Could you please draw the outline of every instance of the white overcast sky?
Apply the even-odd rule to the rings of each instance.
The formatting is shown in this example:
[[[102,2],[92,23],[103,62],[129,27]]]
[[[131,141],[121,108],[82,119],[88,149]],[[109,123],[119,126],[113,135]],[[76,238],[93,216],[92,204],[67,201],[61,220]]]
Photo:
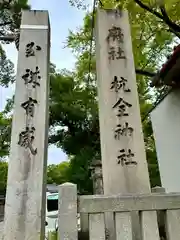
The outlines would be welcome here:
[[[55,64],[58,69],[66,68],[68,69],[72,69],[74,65],[75,60],[72,54],[68,48],[64,49],[64,43],[68,34],[68,29],[75,30],[78,26],[82,25],[82,21],[85,13],[75,8],[71,7],[68,0],[30,0],[29,3],[33,9],[40,10],[48,10],[49,12],[51,27],[51,62]],[[50,146],[48,150],[48,164],[54,164],[59,163],[67,159],[66,155],[61,149],[54,146]],[[0,112],[4,108],[6,99],[11,97],[14,92],[14,88],[13,86],[9,88],[4,88],[0,87]],[[16,70],[17,62],[17,52],[15,48],[14,44],[4,46],[8,57],[14,64]],[[91,2],[91,0],[88,1]]]

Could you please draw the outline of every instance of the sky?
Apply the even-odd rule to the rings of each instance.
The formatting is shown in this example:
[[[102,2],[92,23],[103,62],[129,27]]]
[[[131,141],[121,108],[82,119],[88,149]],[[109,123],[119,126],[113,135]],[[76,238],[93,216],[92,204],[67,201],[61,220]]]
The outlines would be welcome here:
[[[31,9],[42,10],[48,10],[50,19],[51,29],[51,62],[56,65],[57,69],[61,69],[66,68],[70,70],[74,68],[75,59],[73,55],[69,49],[64,48],[66,39],[69,30],[74,30],[82,24],[83,19],[85,12],[82,11],[70,6],[69,0],[30,0],[29,3],[31,5]],[[48,149],[48,164],[57,164],[68,159],[67,155],[59,148],[55,146],[50,146]],[[0,112],[5,105],[7,99],[13,95],[15,86],[12,86],[8,88],[4,88],[0,87]],[[4,46],[4,48],[9,59],[13,62],[15,66],[15,71],[17,66],[17,55],[18,53],[13,43],[8,45]],[[91,2],[91,0],[88,1]]]

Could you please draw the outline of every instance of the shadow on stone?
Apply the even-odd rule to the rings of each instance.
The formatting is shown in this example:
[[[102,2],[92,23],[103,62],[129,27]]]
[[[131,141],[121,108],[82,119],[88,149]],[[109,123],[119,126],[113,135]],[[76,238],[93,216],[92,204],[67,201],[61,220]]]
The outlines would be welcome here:
[[[89,240],[89,232],[88,231],[86,232],[79,231],[78,234],[78,240]]]

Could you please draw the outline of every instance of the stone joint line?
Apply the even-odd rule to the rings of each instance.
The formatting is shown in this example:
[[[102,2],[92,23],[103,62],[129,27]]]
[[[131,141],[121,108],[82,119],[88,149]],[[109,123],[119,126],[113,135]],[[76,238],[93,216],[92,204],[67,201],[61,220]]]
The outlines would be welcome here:
[[[23,29],[43,29],[41,30],[45,29],[48,29],[48,26],[46,25],[21,25],[20,28]]]

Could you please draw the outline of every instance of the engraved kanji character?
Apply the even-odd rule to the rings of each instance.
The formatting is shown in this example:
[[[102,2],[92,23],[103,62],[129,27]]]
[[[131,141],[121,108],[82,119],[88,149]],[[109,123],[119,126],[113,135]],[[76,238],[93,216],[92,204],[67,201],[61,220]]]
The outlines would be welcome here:
[[[37,100],[33,99],[30,97],[29,96],[29,100],[21,104],[22,107],[26,110],[26,114],[31,116],[32,118],[34,116],[34,112],[35,104],[37,104]]]
[[[126,149],[122,149],[118,152],[120,152],[120,156],[119,154],[117,158],[117,163],[123,165],[121,166],[128,165],[137,165],[137,162],[132,160],[133,156],[134,158],[134,153],[132,153],[131,149],[128,149],[127,153],[125,150]]]
[[[109,32],[107,38],[108,42],[111,38],[113,41],[117,40],[119,42],[123,42],[123,38],[124,36],[120,27],[117,27],[113,26],[112,28],[108,30]]]
[[[110,47],[110,51],[108,52],[109,56],[109,60],[115,60],[116,54],[115,47]]]
[[[29,69],[26,69],[26,74],[25,74],[21,77],[24,79],[25,83],[25,84],[32,83],[33,88],[36,88],[36,86],[40,86],[40,83],[37,81],[41,79],[41,76],[39,74],[40,72],[38,66],[36,66],[36,71],[34,72]]]
[[[117,116],[120,117],[125,116],[129,116],[129,115],[126,111],[127,106],[128,108],[132,107],[132,104],[129,103],[125,101],[121,98],[119,98],[119,99],[115,104],[113,107],[114,108],[118,107],[118,112]]]
[[[34,138],[34,134],[35,128],[33,127],[31,127],[31,129],[28,127],[26,127],[26,130],[21,132],[19,135],[19,138],[18,145],[20,145],[20,146],[25,148],[25,149],[29,148],[29,149],[33,155],[36,155],[37,153],[37,149],[34,149],[32,145],[33,142],[35,137]]]
[[[132,134],[134,130],[131,126],[130,128],[129,125],[126,121],[125,124],[125,126],[123,126],[120,124],[118,124],[115,130],[114,135],[115,139],[121,140],[120,139],[120,137],[123,136],[132,136]]]
[[[122,47],[118,47],[118,51],[116,53],[116,59],[125,59],[124,51],[120,48]]]
[[[114,89],[116,93],[117,93],[120,88],[120,86],[117,76],[114,76],[114,79],[111,83],[111,88],[109,89]]]
[[[125,59],[124,52],[120,47],[118,47],[118,51],[117,52],[115,47],[110,47],[110,51],[108,52],[109,58],[109,60],[115,60],[115,58],[118,59]]]
[[[37,45],[35,47],[35,43],[33,42],[31,42],[27,44],[26,47],[25,51],[26,53],[26,57],[35,56],[35,51],[40,51],[41,49],[41,47]]]
[[[122,79],[118,82],[120,83],[120,88],[123,88],[124,92],[131,92],[131,91],[126,85],[128,81],[126,81],[128,80],[123,77],[119,77]]]
[[[122,79],[120,80],[119,81],[117,76],[114,76],[114,79],[111,83],[111,88],[109,89],[115,89],[116,94],[118,91],[119,90],[122,88],[123,88],[124,92],[131,92],[131,91],[126,85],[127,81],[128,80],[123,77],[119,77]]]

